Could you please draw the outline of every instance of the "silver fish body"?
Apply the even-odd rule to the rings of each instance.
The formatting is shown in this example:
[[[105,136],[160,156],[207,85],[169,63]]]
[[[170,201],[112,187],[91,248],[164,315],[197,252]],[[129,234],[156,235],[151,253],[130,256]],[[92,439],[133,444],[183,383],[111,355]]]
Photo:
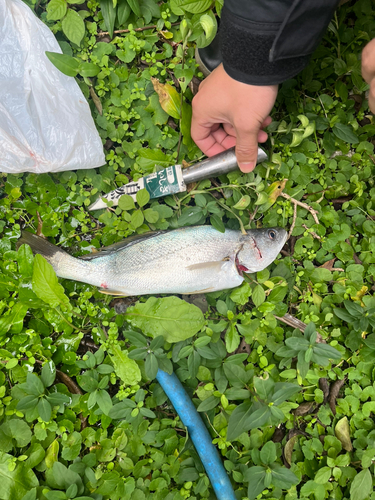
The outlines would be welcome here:
[[[285,229],[275,228],[251,230],[245,235],[238,231],[230,230],[221,233],[209,226],[194,226],[142,236],[138,241],[126,240],[83,258],[75,258],[40,237],[24,232],[20,242],[29,244],[35,253],[40,253],[50,262],[59,277],[80,281],[99,287],[101,292],[116,295],[140,295],[166,293],[181,294],[211,292],[236,287],[243,282],[242,271],[257,272],[268,266],[277,256],[286,241],[287,235]]]

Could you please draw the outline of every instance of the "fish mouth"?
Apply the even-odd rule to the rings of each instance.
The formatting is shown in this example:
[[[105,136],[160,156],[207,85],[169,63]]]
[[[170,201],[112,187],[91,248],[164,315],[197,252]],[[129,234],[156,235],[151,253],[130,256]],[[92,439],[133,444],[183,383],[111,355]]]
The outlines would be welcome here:
[[[237,256],[236,254],[235,261],[235,265],[238,273],[242,278],[243,276],[243,272],[248,272],[248,268],[247,268],[239,263],[239,261]]]
[[[239,263],[238,254],[241,251],[242,247],[241,247],[237,253],[235,259],[235,263],[238,274],[242,277],[243,277],[243,272],[250,272],[248,268]],[[251,239],[254,247],[257,251],[259,256],[259,259],[262,260],[263,258],[262,254],[257,244],[255,239],[252,236]]]

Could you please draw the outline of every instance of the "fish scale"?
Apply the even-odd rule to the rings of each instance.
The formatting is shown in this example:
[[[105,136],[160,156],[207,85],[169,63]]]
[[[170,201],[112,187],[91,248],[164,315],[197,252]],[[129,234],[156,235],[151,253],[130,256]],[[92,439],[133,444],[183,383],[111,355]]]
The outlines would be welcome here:
[[[253,272],[262,270],[275,259],[285,242],[287,235],[285,229],[275,228],[249,230],[247,234],[243,234],[239,231],[227,229],[224,234],[209,226],[195,226],[147,235],[141,235],[139,241],[127,240],[86,257],[90,261],[73,257],[54,245],[39,237],[24,231],[19,244],[28,243],[35,253],[40,253],[50,262],[59,277],[81,281],[100,287],[101,292],[116,295],[139,295],[165,293],[177,293],[181,294],[209,292],[236,287],[243,282],[242,270]]]

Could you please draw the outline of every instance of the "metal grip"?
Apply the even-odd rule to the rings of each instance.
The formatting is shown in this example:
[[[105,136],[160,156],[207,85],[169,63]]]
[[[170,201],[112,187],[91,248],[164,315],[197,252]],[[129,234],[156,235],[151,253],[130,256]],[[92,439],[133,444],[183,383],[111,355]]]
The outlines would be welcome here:
[[[238,168],[237,160],[235,154],[235,148],[233,147],[219,154],[188,167],[182,170],[183,179],[186,184],[225,174]],[[264,161],[268,158],[265,152],[260,148],[258,148],[258,152],[257,163]]]

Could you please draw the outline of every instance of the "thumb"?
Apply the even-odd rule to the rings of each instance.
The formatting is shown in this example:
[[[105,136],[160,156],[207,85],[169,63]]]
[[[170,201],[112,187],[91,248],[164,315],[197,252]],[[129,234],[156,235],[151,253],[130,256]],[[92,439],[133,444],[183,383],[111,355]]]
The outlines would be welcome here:
[[[369,97],[368,96],[369,107],[373,114],[374,112],[375,114],[375,77],[371,80],[370,84]]]
[[[258,127],[250,132],[246,131],[237,130],[236,139],[236,143],[235,152],[238,164],[241,171],[245,173],[251,172],[255,167],[257,162],[258,152],[258,135],[260,127]]]

